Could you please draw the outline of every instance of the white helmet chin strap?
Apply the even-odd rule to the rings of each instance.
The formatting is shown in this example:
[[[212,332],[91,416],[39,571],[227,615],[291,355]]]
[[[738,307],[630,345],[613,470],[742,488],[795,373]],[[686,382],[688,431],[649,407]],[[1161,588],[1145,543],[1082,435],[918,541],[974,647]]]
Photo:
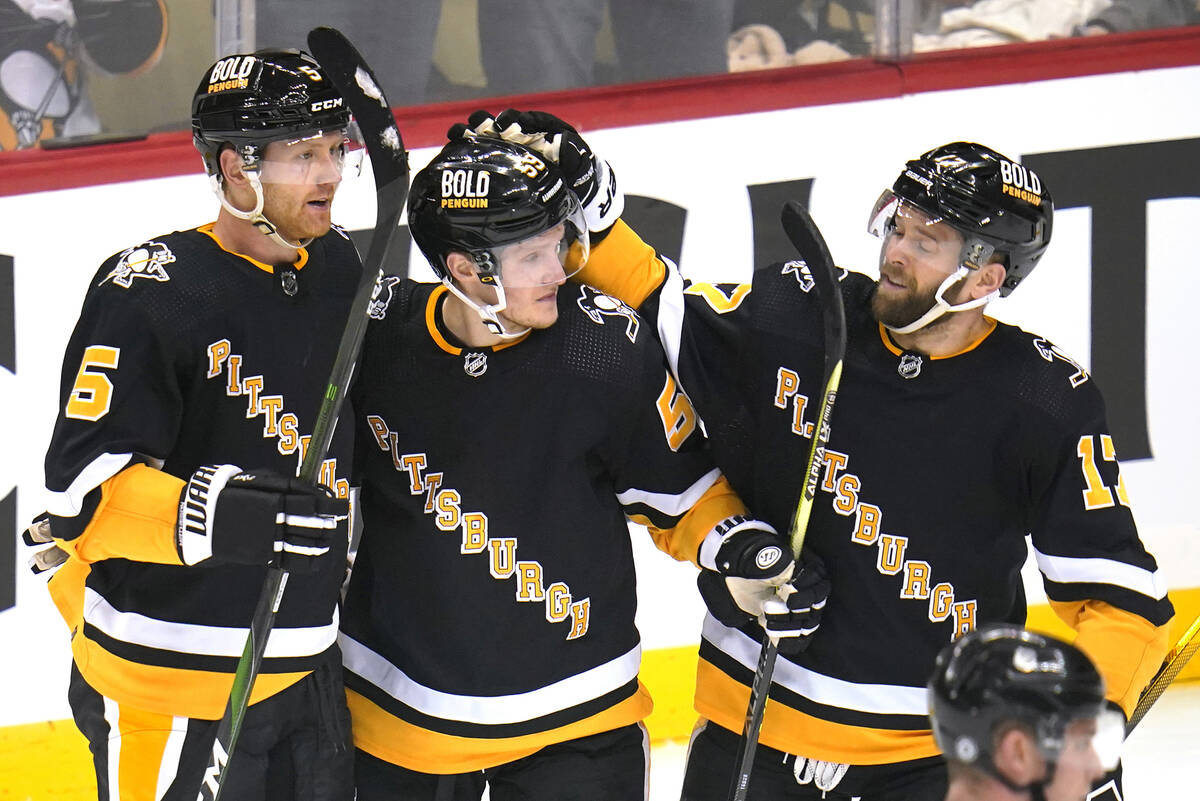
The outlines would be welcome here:
[[[255,206],[250,212],[238,209],[229,202],[219,177],[215,175],[209,175],[210,183],[223,208],[237,218],[251,222],[255,227],[279,245],[296,250],[306,247],[312,242],[312,237],[298,242],[291,242],[278,233],[277,227],[262,214],[264,199],[261,181],[257,170],[245,169],[244,173],[247,177],[254,192],[256,201]]]
[[[971,269],[966,266],[962,265],[942,282],[935,294],[935,304],[914,322],[901,327],[885,326],[889,331],[902,335],[912,333],[926,326],[948,312],[958,312],[982,306],[999,296],[998,289],[981,298],[955,305],[951,305],[944,300],[944,295],[950,288],[968,275]]]
[[[442,283],[458,298],[477,312],[483,323],[491,333],[505,340],[509,340],[517,338],[528,332],[530,328],[526,327],[514,332],[507,331],[499,319],[498,314],[506,308],[506,297],[502,283],[497,279],[493,284],[497,291],[498,300],[496,304],[481,305],[472,300],[457,286],[450,277],[442,278]]]

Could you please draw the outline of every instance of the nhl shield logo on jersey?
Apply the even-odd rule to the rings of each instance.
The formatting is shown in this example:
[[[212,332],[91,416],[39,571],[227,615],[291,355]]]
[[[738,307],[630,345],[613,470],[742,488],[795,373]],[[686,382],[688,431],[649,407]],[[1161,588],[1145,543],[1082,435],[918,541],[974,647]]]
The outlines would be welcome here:
[[[622,317],[626,319],[626,336],[632,342],[636,342],[637,335],[640,327],[640,320],[633,309],[618,299],[587,285],[580,285],[581,294],[577,301],[578,305],[591,320],[598,324],[604,324],[606,316],[611,317]]]
[[[481,377],[487,370],[488,366],[487,353],[482,351],[468,351],[464,353],[464,361],[463,365],[464,371],[468,376],[475,377]]]
[[[135,278],[146,278],[161,282],[169,282],[170,278],[165,269],[165,265],[175,262],[176,258],[167,246],[158,242],[151,241],[125,250],[119,256],[116,266],[100,283],[101,285],[110,280],[115,284],[128,289]]]
[[[905,379],[913,379],[919,376],[923,365],[923,360],[920,354],[909,352],[905,352],[901,357],[897,369],[898,374]]]
[[[1048,362],[1053,362],[1056,358],[1074,367],[1075,371],[1068,379],[1072,389],[1077,387],[1088,381],[1089,375],[1081,365],[1057,346],[1044,338],[1040,337],[1033,340],[1033,345],[1043,359]]]
[[[367,311],[368,317],[379,320],[383,319],[393,296],[392,288],[402,280],[399,276],[385,276],[381,274],[375,284]]]

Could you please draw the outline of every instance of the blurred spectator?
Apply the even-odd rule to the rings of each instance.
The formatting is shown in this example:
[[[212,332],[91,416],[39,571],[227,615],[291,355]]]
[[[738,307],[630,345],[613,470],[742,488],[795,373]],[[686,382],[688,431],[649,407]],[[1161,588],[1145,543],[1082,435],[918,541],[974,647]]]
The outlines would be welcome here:
[[[1077,35],[1099,35],[1148,29],[1179,26],[1200,22],[1195,0],[1114,0],[1110,6],[1090,18],[1076,31]]]
[[[981,0],[965,4],[936,0],[928,4],[926,17],[913,37],[914,52],[1035,41],[1072,36],[1078,28],[1110,5],[1111,0]]]
[[[346,35],[360,52],[382,84],[383,91],[393,107],[424,103],[431,73],[434,46],[443,0],[376,0],[372,2],[338,3],[327,0],[256,0],[256,47],[261,48],[293,48],[307,50],[307,34],[314,27],[323,25],[336,28]]]
[[[133,75],[148,69],[159,60],[166,38],[166,10],[161,0],[0,0],[0,150],[26,149],[43,140],[100,133],[100,124],[86,90],[86,75],[89,68],[108,74]]]
[[[478,0],[481,56],[490,94],[519,94],[596,84],[596,41],[606,5],[611,19],[617,59],[616,82],[655,80],[681,76],[722,73],[726,70],[725,45],[732,27],[733,0],[608,0],[607,4],[593,0]]]
[[[842,60],[867,54],[873,25],[874,2],[869,0],[738,0],[734,15],[734,30],[727,43],[728,68],[731,72]]]

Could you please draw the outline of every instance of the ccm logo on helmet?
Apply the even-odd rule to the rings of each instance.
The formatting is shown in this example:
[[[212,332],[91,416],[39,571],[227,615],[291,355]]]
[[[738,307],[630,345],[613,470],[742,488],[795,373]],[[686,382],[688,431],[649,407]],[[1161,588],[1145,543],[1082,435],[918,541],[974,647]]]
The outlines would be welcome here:
[[[490,186],[490,173],[486,171],[455,169],[451,170],[443,170],[441,174],[441,208],[488,208],[487,196]]]
[[[207,92],[212,93],[235,88],[246,88],[248,84],[248,77],[258,60],[252,56],[236,56],[224,59],[215,64],[210,74]]]
[[[1039,207],[1042,202],[1041,193],[1042,189],[1039,177],[1034,173],[1021,165],[1000,159],[1001,177],[1003,184],[1002,190],[1004,194],[1011,195]]]
[[[329,99],[321,101],[316,101],[311,104],[311,111],[316,112],[337,108],[343,106],[343,98],[339,98]]]

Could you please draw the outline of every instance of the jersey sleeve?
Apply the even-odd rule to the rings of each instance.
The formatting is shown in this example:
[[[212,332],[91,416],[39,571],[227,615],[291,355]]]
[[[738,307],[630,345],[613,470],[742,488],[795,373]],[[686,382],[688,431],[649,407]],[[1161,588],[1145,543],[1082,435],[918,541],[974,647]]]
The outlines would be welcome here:
[[[84,561],[119,558],[179,565],[174,543],[174,527],[183,480],[158,470],[175,439],[182,408],[182,375],[174,357],[173,332],[156,323],[144,304],[147,289],[137,285],[126,289],[101,279],[89,291],[64,356],[59,399],[59,412],[45,460],[47,504],[52,534],[61,547]]]
[[[718,468],[714,466],[694,408],[665,365],[661,349],[652,337],[642,337],[639,354],[643,359],[641,379],[615,428],[622,433],[614,468],[618,499],[627,517],[646,526],[658,547],[676,559],[697,563],[700,545],[711,531],[731,516],[745,513],[745,507]]]
[[[749,326],[751,285],[745,284],[720,284],[694,283],[684,279],[677,265],[658,254],[621,220],[590,255],[579,279],[635,307],[655,328],[671,371],[703,418],[727,414],[724,406],[731,395],[730,386],[739,387],[737,369],[743,362],[742,355]]]
[[[1140,541],[1111,435],[1108,430],[1100,394],[1089,381],[1069,391],[1073,394],[1062,403],[1057,449],[1043,451],[1043,461],[1031,470],[1034,491],[1044,485],[1031,531],[1034,553],[1048,598],[1055,613],[1077,631],[1077,644],[1094,660],[1107,681],[1108,697],[1129,712],[1167,653],[1169,624],[1174,612],[1156,561]]]

